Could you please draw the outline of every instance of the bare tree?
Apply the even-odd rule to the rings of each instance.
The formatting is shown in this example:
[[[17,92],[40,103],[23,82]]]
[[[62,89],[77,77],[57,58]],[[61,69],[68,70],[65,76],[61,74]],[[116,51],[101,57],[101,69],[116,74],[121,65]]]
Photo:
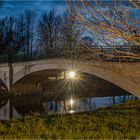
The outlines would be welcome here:
[[[20,34],[20,32],[17,27],[16,20],[14,18],[10,17],[6,17],[5,19],[0,20],[0,41],[1,39],[0,46],[0,54],[6,54],[8,57],[8,62],[11,63],[12,63],[12,61],[13,55],[20,51],[20,49],[25,42],[26,38],[25,36]]]
[[[78,42],[80,38],[81,32],[82,34],[81,30],[77,27],[77,24],[75,18],[72,18],[71,14],[70,14],[66,11],[62,17],[61,17],[63,22],[62,25],[63,23],[61,31],[63,40],[64,40],[64,42],[63,46],[64,46],[71,49],[76,47],[78,46]]]
[[[53,48],[57,46],[57,43],[56,43],[58,39],[59,32],[60,18],[60,17],[56,15],[54,9],[49,12],[45,11],[42,16],[40,22],[39,20],[38,30],[39,46],[46,49],[49,48]]]
[[[21,36],[25,36],[26,38],[27,33],[26,35],[25,27],[26,29],[25,24],[25,22],[23,13],[17,18],[16,22],[17,26],[17,30],[19,31],[19,35]],[[26,56],[26,52],[27,54],[26,49],[27,51],[26,47],[26,43],[28,41],[25,41],[25,42],[21,47],[21,51],[24,55],[25,56]]]
[[[35,27],[34,21],[35,22],[34,20],[35,16],[35,12],[28,10],[27,9],[24,13],[24,17],[25,31],[27,39],[26,40],[26,49],[27,55],[29,58],[31,54],[32,56],[33,47],[34,35],[35,31],[34,27]]]
[[[77,26],[77,20],[75,20],[68,11],[66,11],[61,15],[61,19],[60,34],[60,45],[62,49],[62,51],[61,51],[63,55],[64,56],[68,57],[72,57],[73,59],[78,57],[78,52],[80,44],[80,40],[82,32],[82,29],[81,31],[80,26]]]
[[[21,14],[19,16],[16,20],[17,30],[19,31],[19,35],[24,36],[26,37],[26,41],[25,41],[24,45],[22,45],[20,49],[21,49],[22,53],[23,55],[24,53],[24,56],[30,57],[32,55],[33,47],[34,40],[35,36],[34,38],[35,31],[36,31],[34,27],[35,27],[35,22],[34,18],[35,16],[35,12],[28,10],[25,11]]]
[[[110,2],[106,1],[84,1],[82,0],[77,2],[73,2],[75,1],[70,2],[66,1],[67,9],[70,14],[76,19],[79,25],[82,25],[85,30],[87,30],[92,33],[96,34],[100,37],[102,35],[106,36],[106,37],[114,39],[114,38],[121,39],[128,42],[130,47],[129,52],[125,53],[123,51],[119,51],[119,52],[116,50],[116,52],[124,54],[127,54],[128,56],[136,58],[139,57],[139,54],[133,54],[132,50],[130,54],[130,51],[134,46],[138,48],[140,47],[140,22],[139,15],[140,5],[139,1],[134,1],[130,0],[126,1],[114,1]],[[74,14],[76,11],[77,15],[77,16],[74,15],[72,10],[71,9],[72,6],[74,10]],[[109,42],[105,42],[108,43],[109,45]]]

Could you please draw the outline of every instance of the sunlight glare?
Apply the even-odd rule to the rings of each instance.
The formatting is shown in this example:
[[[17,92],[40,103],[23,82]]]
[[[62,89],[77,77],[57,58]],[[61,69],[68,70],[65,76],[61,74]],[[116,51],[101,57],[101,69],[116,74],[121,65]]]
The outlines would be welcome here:
[[[73,106],[74,101],[71,97],[70,101],[70,105]]]
[[[69,77],[72,79],[74,79],[76,74],[74,71],[70,71],[69,73]]]

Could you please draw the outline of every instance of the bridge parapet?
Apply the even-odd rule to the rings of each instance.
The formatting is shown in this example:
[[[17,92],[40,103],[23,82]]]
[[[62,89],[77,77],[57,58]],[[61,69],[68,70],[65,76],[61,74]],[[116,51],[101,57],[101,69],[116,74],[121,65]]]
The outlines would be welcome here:
[[[124,59],[125,58],[119,58],[120,55],[125,55],[120,53],[118,53],[114,50],[114,46],[113,48],[108,48],[96,47],[88,49],[84,47],[71,47],[73,48],[67,47],[59,47],[55,48],[47,48],[45,51],[45,48],[43,52],[43,50],[36,50],[29,54],[25,53],[11,54],[9,58],[7,55],[0,55],[0,64],[4,63],[8,63],[8,61],[12,62],[13,63],[19,62],[23,62],[39,60],[52,59],[59,58],[64,59],[85,60],[97,60],[103,59],[101,60],[119,61],[123,61],[126,59],[126,61],[130,59],[128,56]],[[137,61],[139,61],[140,59],[136,58],[134,59]],[[126,46],[125,51],[127,50],[128,52],[128,46],[127,48]],[[129,61],[133,61],[133,59],[132,59]],[[117,49],[116,47],[115,49]]]

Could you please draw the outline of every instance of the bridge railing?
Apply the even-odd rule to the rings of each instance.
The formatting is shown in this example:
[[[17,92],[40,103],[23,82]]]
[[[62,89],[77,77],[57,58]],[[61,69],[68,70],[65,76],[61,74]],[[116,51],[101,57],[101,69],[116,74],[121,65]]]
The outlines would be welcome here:
[[[45,51],[39,50],[33,51],[32,53],[28,54],[21,53],[17,54],[13,54],[10,61],[13,63],[20,62],[32,61],[37,60],[51,59],[58,58],[74,59],[78,59],[82,58],[83,53],[84,55],[83,49],[79,48],[69,49],[71,48],[54,48],[52,49],[50,48]],[[7,63],[8,61],[8,56],[6,55],[0,55],[0,63]]]
[[[44,50],[36,50],[31,53],[27,54],[21,53],[17,54],[13,54],[11,58],[10,57],[10,62],[14,63],[18,62],[22,62],[38,60],[51,59],[57,58],[74,59],[78,60],[85,59],[100,59],[112,61],[118,61],[118,57],[117,60],[114,56],[114,58],[109,58],[111,57],[104,56],[100,53],[101,54],[96,53],[96,51],[102,52],[108,54],[112,54],[110,55],[115,56],[119,54],[113,53],[114,49],[115,48],[100,48],[98,47],[93,49],[97,50],[94,52],[93,50],[93,53],[88,51],[84,48],[80,47],[70,48],[63,47],[59,47],[57,48],[49,48],[43,51]],[[0,63],[8,63],[9,61],[9,59],[7,55],[0,55]],[[124,48],[127,49],[128,49],[129,48]],[[127,51],[129,50],[125,50]]]

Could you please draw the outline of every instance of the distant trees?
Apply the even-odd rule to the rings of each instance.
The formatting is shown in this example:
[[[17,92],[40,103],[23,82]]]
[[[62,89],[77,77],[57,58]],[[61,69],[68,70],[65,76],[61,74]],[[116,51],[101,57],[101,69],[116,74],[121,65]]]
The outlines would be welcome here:
[[[18,18],[9,17],[3,18],[5,19],[0,19],[0,54],[2,55],[4,54],[8,56],[8,62],[12,62],[13,57],[14,55],[19,53],[23,53],[27,55],[32,52],[33,44],[33,31],[34,33],[33,24],[33,15],[31,11],[25,11],[25,13],[20,15]]]
[[[28,10],[27,10],[19,17],[20,19],[18,20],[20,20],[22,24],[20,25],[22,25],[21,29],[24,34],[25,34],[26,38],[25,46],[24,47],[24,51],[23,49],[25,56],[26,54],[28,58],[31,54],[32,55],[33,48],[35,35],[36,30],[35,29],[35,18],[34,20],[35,16],[35,12]]]
[[[82,31],[81,33],[81,29],[80,31],[79,28],[76,23],[77,22],[74,17],[73,19],[70,13],[66,12],[62,15],[61,19],[62,17],[62,27],[61,31],[63,42],[63,46],[68,47],[66,48],[70,48],[71,51],[72,48],[76,48],[78,46]]]
[[[1,20],[0,21],[0,54],[6,54],[8,57],[8,62],[11,62],[12,60],[12,56],[13,54],[18,52],[19,51],[20,51],[22,45],[25,43],[26,37],[20,33],[20,30],[18,30],[18,25],[16,21],[17,20],[11,17],[7,17]]]
[[[53,10],[49,11],[51,12],[45,11],[43,14],[39,22],[38,29],[38,36],[39,42],[38,42],[40,47],[43,48],[47,49],[48,48],[53,48],[57,46],[58,44],[59,36],[60,28],[60,24],[61,20],[59,16],[57,16],[54,10],[53,8]]]
[[[77,22],[69,13],[65,12],[61,15],[57,15],[54,8],[50,11],[45,11],[42,15],[38,22],[38,24],[36,24],[35,18],[35,14],[33,11],[27,10],[26,11],[15,18],[11,17],[7,17],[3,19],[0,19],[0,54],[2,55],[4,54],[8,56],[8,61],[10,62],[11,61],[12,63],[13,56],[17,54],[23,54],[25,59],[31,57],[32,53],[35,48],[34,49],[35,44],[47,52],[49,50],[47,49],[58,48],[62,48],[61,50],[65,49],[63,47],[70,51],[74,48],[78,47],[80,43],[81,34],[81,30],[77,26],[76,22]],[[34,40],[37,39],[39,40]]]
[[[75,25],[75,20],[73,19],[69,13],[65,12],[65,13],[61,15],[57,15],[54,11],[54,9],[49,12],[44,12],[39,22],[38,29],[38,40],[39,46],[47,51],[47,49],[54,48],[60,48],[64,47],[71,50],[73,48],[77,46],[80,37],[80,33],[78,29]]]

